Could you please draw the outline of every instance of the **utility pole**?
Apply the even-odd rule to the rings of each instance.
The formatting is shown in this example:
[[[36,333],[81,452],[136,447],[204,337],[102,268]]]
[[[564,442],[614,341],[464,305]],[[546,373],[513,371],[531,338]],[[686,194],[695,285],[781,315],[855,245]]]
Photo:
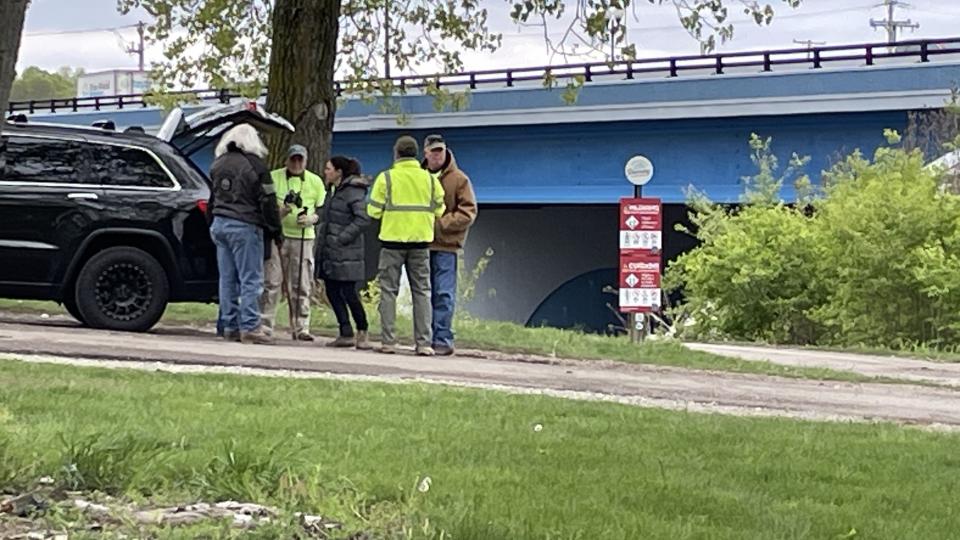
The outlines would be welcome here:
[[[800,45],[805,45],[808,52],[807,55],[807,59],[811,58],[811,52],[815,45],[821,46],[822,45],[826,45],[826,42],[821,42],[810,40],[803,40],[793,39],[793,43]]]
[[[126,52],[130,54],[138,54],[138,63],[139,71],[143,72],[145,68],[145,23],[141,21],[137,24],[138,40],[138,44],[134,44],[132,43],[127,47]]]
[[[899,0],[884,0],[883,3],[877,5],[877,7],[886,7],[887,11],[887,18],[883,20],[870,19],[870,24],[874,29],[881,28],[886,30],[888,37],[888,43],[892,45],[897,42],[897,34],[900,29],[909,29],[914,30],[919,28],[919,23],[914,23],[911,19],[903,20],[895,20],[895,11],[896,7],[907,7],[909,5]]]

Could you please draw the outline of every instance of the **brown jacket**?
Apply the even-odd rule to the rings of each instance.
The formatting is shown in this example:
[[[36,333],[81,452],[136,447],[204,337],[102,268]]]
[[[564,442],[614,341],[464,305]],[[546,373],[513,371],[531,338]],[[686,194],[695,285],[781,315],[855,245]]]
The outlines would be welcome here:
[[[446,210],[442,217],[436,221],[435,230],[435,240],[430,246],[430,250],[456,253],[464,247],[469,227],[474,223],[478,212],[476,200],[472,185],[468,177],[458,167],[453,153],[447,149],[447,162],[439,174],[440,180],[444,190]]]

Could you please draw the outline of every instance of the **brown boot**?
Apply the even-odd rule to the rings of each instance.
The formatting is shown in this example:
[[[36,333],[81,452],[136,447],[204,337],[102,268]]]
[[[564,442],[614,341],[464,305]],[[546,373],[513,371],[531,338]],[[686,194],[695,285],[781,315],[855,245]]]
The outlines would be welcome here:
[[[262,344],[264,345],[273,343],[273,338],[265,332],[263,327],[259,326],[255,330],[248,332],[241,332],[240,341],[245,344]]]
[[[372,350],[373,348],[369,341],[368,334],[366,331],[358,331],[356,338],[356,348],[359,350]]]
[[[354,342],[353,338],[344,336],[338,336],[334,341],[327,343],[326,347],[337,348],[350,348],[354,346]]]

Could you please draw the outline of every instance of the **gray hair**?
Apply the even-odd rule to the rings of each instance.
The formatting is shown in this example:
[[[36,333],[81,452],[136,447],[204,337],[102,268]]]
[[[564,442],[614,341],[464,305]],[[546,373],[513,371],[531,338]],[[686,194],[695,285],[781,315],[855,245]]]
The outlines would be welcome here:
[[[228,147],[231,142],[245,152],[264,158],[268,155],[268,151],[255,128],[248,124],[240,124],[227,131],[221,138],[215,149],[215,156],[220,157],[228,151]]]

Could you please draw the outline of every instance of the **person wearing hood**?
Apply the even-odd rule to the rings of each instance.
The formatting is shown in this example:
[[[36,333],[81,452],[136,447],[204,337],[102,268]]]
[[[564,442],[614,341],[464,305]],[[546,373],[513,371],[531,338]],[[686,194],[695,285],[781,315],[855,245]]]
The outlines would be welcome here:
[[[454,155],[440,135],[430,135],[425,139],[423,167],[440,179],[445,195],[445,212],[436,222],[434,240],[430,245],[430,258],[432,293],[432,321],[433,348],[437,355],[446,356],[454,354],[454,335],[452,327],[457,293],[457,276],[458,256],[465,244],[468,231],[476,219],[478,210],[476,199],[470,179],[458,166]]]
[[[327,185],[332,191],[323,209],[318,235],[317,260],[317,277],[323,279],[329,301],[337,319],[339,327],[338,337],[327,345],[333,347],[355,347],[362,350],[371,350],[368,335],[368,320],[357,290],[366,278],[365,265],[364,230],[372,223],[366,209],[367,190],[370,184],[369,179],[361,175],[360,165],[357,160],[341,156],[334,156],[325,164],[324,175]],[[350,315],[352,313],[356,328],[356,335],[351,324]]]

